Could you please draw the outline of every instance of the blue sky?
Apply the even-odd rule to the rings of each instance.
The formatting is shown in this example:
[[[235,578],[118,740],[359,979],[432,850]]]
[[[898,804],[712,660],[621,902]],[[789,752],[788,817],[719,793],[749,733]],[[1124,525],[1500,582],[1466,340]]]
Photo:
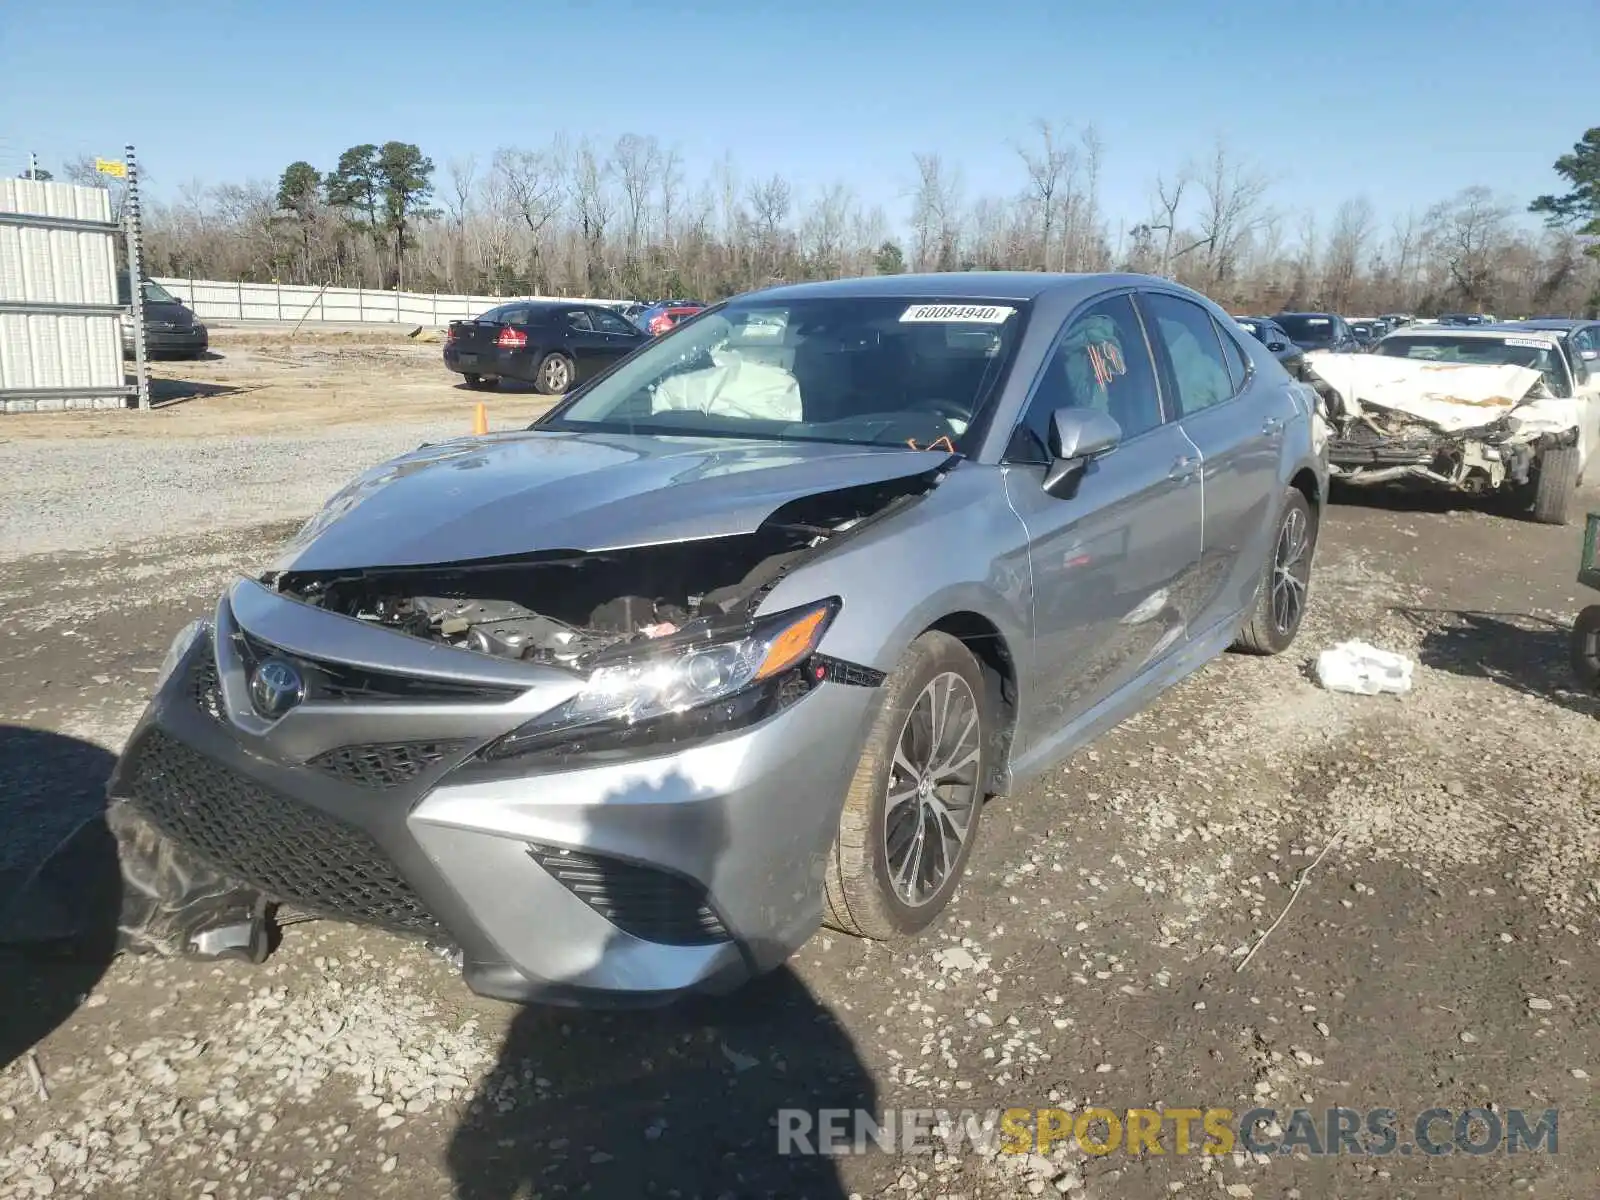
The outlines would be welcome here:
[[[1274,207],[1330,213],[1344,197],[1366,194],[1383,218],[1482,182],[1519,202],[1560,185],[1549,165],[1600,117],[1600,43],[1589,20],[1562,36],[1563,18],[1524,20],[1514,6],[1480,0],[1352,0],[1274,5],[1141,0],[972,2],[877,0],[553,0],[498,3],[178,0],[83,0],[70,4],[0,0],[0,172],[17,173],[32,149],[48,167],[81,153],[111,156],[135,142],[157,197],[173,197],[182,183],[272,178],[297,157],[328,168],[347,145],[396,139],[417,142],[440,168],[455,155],[487,157],[498,144],[538,145],[556,131],[608,141],[630,130],[676,145],[695,174],[730,150],[745,179],[782,171],[800,194],[841,180],[903,222],[915,151],[935,150],[962,169],[969,194],[1015,192],[1024,181],[1014,147],[1036,118],[1095,127],[1105,145],[1103,198],[1112,216],[1142,217],[1153,177],[1204,151],[1218,136],[1272,174]],[[131,82],[115,72],[132,60]]]

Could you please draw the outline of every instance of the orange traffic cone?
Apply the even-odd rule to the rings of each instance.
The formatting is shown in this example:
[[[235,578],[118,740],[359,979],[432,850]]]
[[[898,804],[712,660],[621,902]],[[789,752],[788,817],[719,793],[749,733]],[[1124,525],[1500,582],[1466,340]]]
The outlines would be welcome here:
[[[484,435],[489,432],[487,408],[485,402],[478,402],[475,406],[473,425],[473,435]]]

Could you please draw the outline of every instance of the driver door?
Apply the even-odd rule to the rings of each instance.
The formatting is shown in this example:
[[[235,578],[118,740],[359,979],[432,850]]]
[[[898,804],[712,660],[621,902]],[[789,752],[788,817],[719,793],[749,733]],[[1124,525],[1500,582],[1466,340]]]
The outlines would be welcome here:
[[[1024,707],[1020,745],[1032,748],[1049,742],[1079,718],[1132,683],[1150,667],[1182,646],[1194,616],[1194,589],[1203,547],[1200,452],[1165,410],[1146,333],[1127,293],[1105,297],[1069,319],[1034,388],[1025,416],[1008,449],[1005,475],[1008,499],[1028,532],[1033,586],[1035,703]],[[1118,447],[1088,465],[1074,493],[1062,498],[1044,491],[1050,415],[1060,407],[1093,407],[1108,412],[1123,430]]]

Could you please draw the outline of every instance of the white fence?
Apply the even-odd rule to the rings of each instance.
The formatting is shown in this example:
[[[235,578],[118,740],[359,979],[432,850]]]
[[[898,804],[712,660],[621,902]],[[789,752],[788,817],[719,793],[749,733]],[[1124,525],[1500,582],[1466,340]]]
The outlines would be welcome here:
[[[266,283],[229,282],[159,277],[155,281],[203,318],[218,320],[359,323],[402,323],[440,326],[452,320],[472,318],[493,307],[518,299],[543,299],[612,305],[624,302],[567,297],[501,297],[453,295]]]

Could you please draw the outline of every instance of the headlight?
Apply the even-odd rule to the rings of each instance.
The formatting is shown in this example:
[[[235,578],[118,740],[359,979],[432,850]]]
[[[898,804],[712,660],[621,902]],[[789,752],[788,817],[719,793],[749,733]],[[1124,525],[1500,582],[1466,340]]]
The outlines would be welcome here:
[[[834,599],[767,617],[720,641],[667,639],[643,653],[595,668],[582,692],[484,749],[482,758],[492,760],[550,750],[577,753],[606,746],[634,745],[707,736],[759,720],[808,690],[816,682],[798,671],[815,652],[840,605]]]
[[[201,636],[210,632],[211,622],[205,619],[197,619],[184,626],[173,639],[159,670],[154,686],[154,690],[159,690],[171,676],[197,639]]]

